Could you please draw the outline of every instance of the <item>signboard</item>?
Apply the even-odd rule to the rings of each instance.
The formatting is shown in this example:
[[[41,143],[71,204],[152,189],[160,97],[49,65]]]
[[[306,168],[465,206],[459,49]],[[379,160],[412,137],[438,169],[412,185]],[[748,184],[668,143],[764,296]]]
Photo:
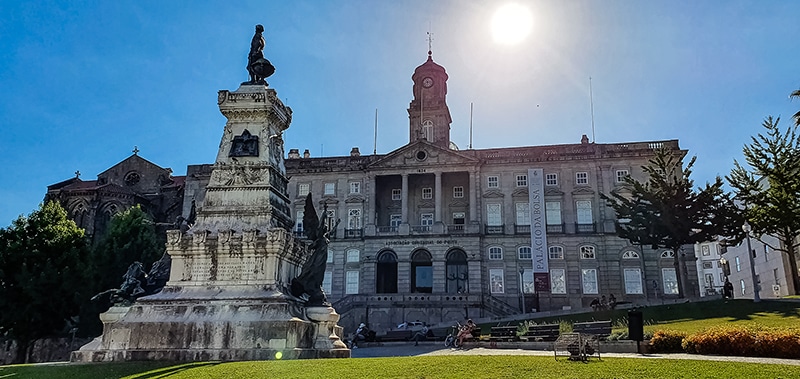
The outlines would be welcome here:
[[[534,281],[534,288],[536,293],[546,292],[550,291],[549,271],[548,258],[548,250],[546,236],[546,230],[544,188],[544,178],[543,169],[528,169],[528,184],[530,216],[530,226]]]

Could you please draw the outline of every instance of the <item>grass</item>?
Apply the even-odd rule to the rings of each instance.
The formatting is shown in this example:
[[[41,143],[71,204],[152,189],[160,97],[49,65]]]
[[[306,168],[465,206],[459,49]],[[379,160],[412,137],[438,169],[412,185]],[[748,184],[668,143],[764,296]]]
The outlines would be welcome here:
[[[800,329],[800,302],[774,301],[767,300],[757,303],[744,300],[717,300],[645,307],[640,309],[643,313],[645,324],[645,332],[653,332],[660,329],[668,329],[693,333],[707,329],[714,326],[726,325],[747,326],[756,325],[764,327],[787,328]],[[615,332],[627,329],[627,310],[605,310],[601,311],[564,316],[544,318],[533,320],[538,323],[580,322],[602,320],[612,320]]]
[[[223,378],[351,378],[516,378],[525,377],[548,378],[713,378],[785,378],[800,377],[800,366],[730,362],[634,358],[626,359],[605,358],[601,361],[592,358],[588,363],[574,362],[542,356],[432,356],[350,359],[239,362],[219,363],[210,362],[170,365],[155,363],[76,364],[66,365],[24,366],[0,366],[0,378],[46,378],[91,379],[114,378],[146,379],[165,378],[176,379]]]

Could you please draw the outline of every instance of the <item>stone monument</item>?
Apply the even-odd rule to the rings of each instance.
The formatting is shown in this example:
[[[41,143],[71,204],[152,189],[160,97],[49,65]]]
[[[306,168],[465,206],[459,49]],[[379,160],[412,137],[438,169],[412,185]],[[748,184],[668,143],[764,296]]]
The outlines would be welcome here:
[[[160,293],[140,298],[130,307],[114,307],[101,317],[104,322],[103,335],[72,354],[72,361],[167,360],[180,361],[211,360],[245,360],[350,357],[350,351],[341,340],[342,328],[337,325],[339,316],[329,304],[291,295],[291,281],[304,273],[303,268],[320,246],[320,241],[313,241],[311,247],[290,233],[293,222],[290,215],[284,159],[282,134],[291,124],[292,110],[281,102],[275,90],[270,88],[259,73],[254,77],[249,63],[248,68],[252,81],[243,83],[236,91],[219,90],[218,103],[221,112],[227,119],[203,203],[197,209],[196,220],[190,229],[168,230],[167,252],[172,259],[169,281]],[[258,25],[255,40],[262,39]]]

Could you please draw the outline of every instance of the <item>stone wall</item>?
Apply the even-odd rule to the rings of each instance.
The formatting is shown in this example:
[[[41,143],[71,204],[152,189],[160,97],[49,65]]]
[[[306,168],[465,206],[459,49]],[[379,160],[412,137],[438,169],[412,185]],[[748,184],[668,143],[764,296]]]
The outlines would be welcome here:
[[[62,338],[48,338],[37,340],[33,343],[32,352],[29,363],[64,361],[68,361],[72,351],[89,342],[92,338],[77,338],[66,337]],[[16,341],[4,338],[0,338],[0,364],[10,364],[16,362],[17,354],[17,346]]]

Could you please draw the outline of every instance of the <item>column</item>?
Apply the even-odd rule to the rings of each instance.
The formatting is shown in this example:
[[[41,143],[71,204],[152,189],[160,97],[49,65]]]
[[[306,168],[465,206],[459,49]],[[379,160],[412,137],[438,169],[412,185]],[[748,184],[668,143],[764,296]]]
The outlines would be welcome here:
[[[441,180],[442,172],[435,172],[435,185],[434,189],[435,203],[434,201],[435,206],[434,219],[435,223],[442,223],[442,195]]]
[[[402,223],[408,224],[408,174],[402,174],[401,201],[401,213]]]
[[[368,224],[376,225],[377,223],[376,196],[377,198],[376,179],[376,175],[367,175],[365,182],[365,189],[364,193],[367,197],[367,209],[365,210],[364,221],[365,225]]]
[[[474,170],[469,172],[469,221],[472,223],[477,223],[478,219],[477,202],[477,188],[476,173]]]

